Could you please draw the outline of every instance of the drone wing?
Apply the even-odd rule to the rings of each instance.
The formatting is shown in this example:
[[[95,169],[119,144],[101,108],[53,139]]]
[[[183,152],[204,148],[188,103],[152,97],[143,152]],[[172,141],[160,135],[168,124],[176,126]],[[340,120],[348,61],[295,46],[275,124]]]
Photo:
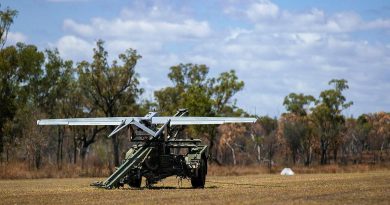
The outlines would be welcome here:
[[[215,124],[236,123],[254,123],[256,120],[256,118],[233,117],[232,117],[153,117],[152,120],[152,124],[163,124],[169,120],[171,125],[198,125]]]
[[[151,120],[151,124],[165,124],[169,119],[171,125],[202,125],[213,124],[236,123],[254,123],[256,120],[256,118],[232,117],[153,117],[149,118],[141,117],[104,117],[100,118],[78,118],[56,119],[46,119],[38,120],[37,123],[39,125],[72,125],[70,126],[78,125],[110,125],[117,126],[121,125],[126,122],[145,120]]]
[[[57,119],[46,119],[38,120],[37,123],[39,125],[120,125],[125,121],[131,121],[135,118],[133,117],[104,117],[100,118],[77,118]]]

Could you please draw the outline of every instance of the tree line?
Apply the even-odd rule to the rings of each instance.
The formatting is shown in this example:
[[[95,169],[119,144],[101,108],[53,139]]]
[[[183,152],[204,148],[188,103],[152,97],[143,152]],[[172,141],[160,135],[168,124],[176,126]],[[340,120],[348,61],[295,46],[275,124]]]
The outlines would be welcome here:
[[[109,140],[106,136],[115,128],[111,126],[78,127],[74,126],[38,127],[35,120],[47,118],[102,117],[127,116],[141,116],[152,110],[157,111],[162,115],[172,115],[180,108],[187,108],[192,116],[249,116],[248,113],[236,106],[235,94],[244,88],[244,82],[238,78],[234,70],[223,72],[214,77],[209,76],[209,66],[194,64],[180,64],[170,67],[168,77],[173,85],[154,91],[154,100],[146,100],[141,97],[144,91],[140,86],[136,65],[142,57],[136,50],[129,48],[110,63],[102,40],[98,40],[93,51],[93,58],[88,61],[73,62],[62,58],[57,49],[40,50],[37,46],[20,43],[4,47],[10,26],[17,14],[16,10],[7,8],[0,12],[0,155],[1,163],[22,162],[35,169],[50,165],[61,167],[66,164],[76,164],[82,166],[113,167],[119,165],[123,154],[131,143],[126,133],[112,136]],[[362,115],[357,118],[343,116],[343,110],[353,105],[342,93],[349,88],[345,79],[334,79],[329,82],[330,89],[322,91],[317,98],[299,93],[292,93],[286,96],[283,103],[287,112],[278,117],[260,116],[255,124],[247,125],[239,125],[235,124],[218,126],[206,125],[189,127],[184,131],[184,135],[203,139],[209,146],[211,163],[234,165],[265,164],[271,168],[274,164],[300,164],[304,165],[338,163],[383,163],[389,158],[390,138],[390,114],[383,112]]]

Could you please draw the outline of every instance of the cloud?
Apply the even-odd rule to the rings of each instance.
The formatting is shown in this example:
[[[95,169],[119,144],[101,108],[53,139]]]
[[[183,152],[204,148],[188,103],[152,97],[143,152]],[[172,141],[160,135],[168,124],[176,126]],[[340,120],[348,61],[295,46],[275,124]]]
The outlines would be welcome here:
[[[244,80],[246,84],[245,90],[237,95],[238,105],[251,112],[257,106],[257,114],[266,114],[277,115],[284,111],[282,104],[283,98],[291,92],[300,92],[317,97],[322,90],[330,88],[326,83],[333,78],[343,78],[349,81],[351,90],[346,92],[348,100],[354,100],[355,104],[350,112],[356,114],[390,109],[384,102],[390,103],[389,98],[382,97],[390,80],[382,76],[390,76],[390,65],[389,46],[370,40],[353,39],[353,33],[363,31],[369,32],[375,29],[388,30],[387,19],[377,19],[365,21],[355,12],[340,12],[333,15],[329,15],[323,11],[314,8],[307,12],[294,13],[289,11],[283,10],[267,1],[262,1],[266,3],[265,7],[272,7],[273,12],[260,14],[256,16],[247,16],[254,28],[250,29],[238,27],[230,30],[225,36],[225,40],[198,46],[203,48],[198,50],[209,51],[203,55],[218,59],[216,67],[229,68],[235,68],[240,78]],[[247,14],[255,10],[260,11],[262,7],[252,5],[248,7]],[[362,85],[371,85],[363,89]],[[382,102],[374,103],[372,99]],[[375,96],[368,100],[367,96]]]
[[[28,39],[26,35],[22,33],[18,32],[9,32],[7,38],[7,45],[17,44],[15,43],[21,42],[26,43],[27,39]]]
[[[159,19],[139,19],[135,20],[131,19],[117,18],[107,20],[102,18],[93,18],[89,24],[84,24],[78,23],[71,19],[65,19],[63,27],[66,31],[85,37],[117,38],[137,39],[137,40],[146,38],[166,41],[181,40],[204,38],[210,35],[212,31],[207,21],[197,21],[189,18],[178,21],[166,21]]]
[[[257,3],[253,3],[246,12],[246,13],[248,17],[249,18],[254,21],[259,21],[259,20],[276,18],[279,14],[279,7],[276,5],[270,2],[265,0]]]
[[[329,15],[322,10],[315,8],[310,9],[309,11],[299,12],[293,12],[279,8],[277,5],[267,0],[263,0],[261,1],[250,4],[242,11],[237,10],[234,12],[230,12],[230,14],[245,13],[247,18],[255,24],[258,31],[269,32],[318,32],[337,33],[341,33],[373,29],[390,29],[390,19],[376,19],[369,21],[364,21],[357,13],[352,11],[340,12]]]
[[[355,114],[390,109],[390,98],[383,95],[390,87],[388,76],[390,76],[390,44],[381,42],[372,37],[378,31],[390,32],[390,20],[382,18],[366,20],[354,11],[343,11],[330,14],[318,8],[313,8],[303,11],[292,11],[284,9],[270,1],[255,1],[242,5],[242,2],[230,1],[228,5],[216,12],[221,12],[224,18],[223,23],[229,26],[222,28],[205,16],[201,18],[184,8],[173,5],[161,5],[157,3],[150,5],[141,4],[123,9],[117,17],[108,19],[100,17],[91,18],[88,23],[81,23],[73,19],[64,19],[63,28],[66,34],[56,42],[61,53],[70,58],[82,59],[91,59],[94,42],[101,37],[105,41],[111,60],[128,48],[134,48],[143,56],[136,68],[142,78],[140,83],[146,90],[145,98],[150,99],[154,90],[171,85],[166,76],[170,66],[188,62],[209,65],[210,75],[214,76],[229,69],[236,69],[238,77],[245,82],[245,89],[237,95],[238,105],[251,113],[264,114],[275,116],[284,113],[283,98],[291,92],[310,94],[317,97],[322,90],[330,88],[327,83],[334,78],[343,78],[348,80],[351,88],[347,93],[347,99],[356,102],[350,111]],[[357,39],[353,35],[362,31],[366,32]]]
[[[154,21],[159,20],[159,21],[163,20],[164,21],[175,22],[190,18],[192,17],[187,14],[191,12],[187,8],[175,6],[175,4],[167,4],[166,2],[157,0],[150,3],[143,1],[135,1],[131,4],[121,10],[119,17],[123,19],[142,20]]]
[[[47,2],[58,3],[75,2],[87,2],[92,0],[46,0]]]
[[[103,39],[108,52],[110,61],[116,59],[119,54],[130,48],[136,49],[143,57],[137,65],[137,69],[143,79],[142,86],[148,89],[154,88],[157,89],[167,85],[169,82],[166,77],[169,67],[185,60],[202,63],[202,61],[208,59],[207,63],[212,62],[212,59],[199,56],[178,57],[178,55],[170,50],[182,50],[181,46],[190,42],[195,43],[210,38],[213,32],[208,22],[194,19],[179,8],[173,8],[168,5],[160,5],[146,6],[142,3],[136,2],[128,8],[123,8],[118,17],[108,19],[100,17],[91,18],[88,23],[81,23],[73,19],[68,18],[63,21],[63,30],[68,34],[61,38],[54,44],[58,46],[60,52],[68,58],[80,60],[91,60],[92,50],[97,39]],[[152,91],[146,91],[146,95],[151,95]]]
[[[82,36],[93,36],[95,31],[94,31],[93,27],[90,26],[77,23],[71,19],[65,19],[63,25],[64,30],[70,30]]]
[[[122,53],[126,50],[130,48],[132,48],[136,49],[141,53],[152,53],[156,51],[161,50],[162,46],[161,42],[155,41],[145,42],[141,42],[129,40],[125,40],[115,39],[116,40],[111,40],[106,43],[106,46],[108,50],[112,52],[117,54]]]
[[[368,22],[364,25],[365,29],[374,29],[379,28],[390,29],[390,19],[378,19]]]
[[[68,35],[62,37],[58,40],[56,44],[55,44],[62,56],[66,59],[71,59],[76,61],[80,61],[90,59],[92,58],[92,48],[94,47],[94,43],[88,42],[82,39],[72,35]]]

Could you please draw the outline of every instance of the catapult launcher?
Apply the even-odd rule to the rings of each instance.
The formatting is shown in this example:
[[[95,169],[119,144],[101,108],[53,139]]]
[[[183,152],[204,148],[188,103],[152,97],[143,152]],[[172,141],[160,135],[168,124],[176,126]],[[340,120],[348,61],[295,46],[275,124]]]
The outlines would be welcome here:
[[[118,117],[96,118],[43,119],[37,121],[37,125],[101,126],[115,126],[117,127],[109,134],[108,138],[125,128],[131,129],[131,140],[133,144],[127,152],[125,158],[120,166],[105,181],[92,183],[91,186],[108,189],[117,188],[127,184],[131,187],[141,187],[142,177],[146,178],[146,186],[149,187],[161,180],[167,177],[176,175],[177,177],[191,179],[192,188],[204,188],[207,171],[208,146],[202,144],[200,139],[185,138],[182,131],[186,125],[203,125],[212,124],[217,125],[227,123],[254,123],[257,118],[227,117],[187,117],[188,113],[187,109],[180,109],[173,117],[159,117],[156,112],[151,112],[143,117]]]

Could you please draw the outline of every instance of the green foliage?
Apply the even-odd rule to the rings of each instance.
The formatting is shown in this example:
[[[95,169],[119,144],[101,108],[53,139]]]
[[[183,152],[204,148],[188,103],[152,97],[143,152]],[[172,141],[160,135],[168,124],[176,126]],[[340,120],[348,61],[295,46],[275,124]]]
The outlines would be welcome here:
[[[326,164],[327,162],[328,148],[331,144],[336,153],[339,142],[339,136],[345,122],[345,119],[341,112],[351,106],[354,102],[346,102],[346,98],[342,93],[342,91],[349,88],[346,80],[342,79],[340,80],[334,79],[329,82],[329,85],[334,85],[334,89],[325,90],[320,93],[319,101],[317,102],[317,106],[312,110],[313,112],[312,116],[317,128],[317,131],[320,138],[321,146],[321,164]],[[337,156],[335,152],[333,156]]]
[[[283,104],[290,113],[284,114],[283,115],[284,120],[282,120],[282,132],[284,137],[291,152],[293,162],[295,165],[298,153],[305,154],[305,165],[309,165],[311,162],[311,154],[310,150],[312,145],[311,128],[308,119],[309,112],[309,108],[316,100],[313,96],[309,95],[291,93],[285,97]]]
[[[181,107],[189,110],[191,115],[204,116],[222,116],[227,114],[231,114],[235,112],[235,103],[231,102],[233,95],[244,88],[244,82],[239,80],[234,70],[222,73],[216,78],[209,78],[208,76],[209,68],[204,65],[180,64],[179,65],[171,67],[168,76],[174,85],[174,87],[168,87],[155,92],[155,96],[159,111],[164,114],[170,114],[175,113],[177,109]],[[240,114],[243,113],[241,109]]]
[[[315,98],[313,96],[309,95],[305,95],[301,93],[299,94],[294,93],[290,93],[289,95],[284,98],[284,100],[283,104],[286,108],[286,110],[297,115],[302,116],[306,116],[308,111],[308,107],[309,107],[311,103],[315,102]]]
[[[313,145],[312,142],[312,127],[311,127],[307,117],[297,116],[290,116],[290,118],[285,119],[283,122],[283,135],[291,152],[291,156],[295,165],[299,153],[304,156],[304,164],[308,166],[311,162],[311,154],[310,150]]]
[[[82,96],[85,96],[88,110],[95,111],[97,115],[103,115],[109,117],[121,115],[131,115],[138,114],[137,112],[136,101],[143,90],[138,88],[139,83],[138,79],[138,75],[135,71],[136,62],[142,57],[135,50],[129,49],[124,53],[119,55],[120,64],[114,60],[110,66],[107,61],[108,54],[103,47],[104,41],[99,40],[94,51],[93,62],[89,63],[85,61],[79,63],[77,71],[78,71],[80,87],[82,91]]]
[[[270,135],[270,134],[276,130],[278,125],[277,120],[277,119],[272,118],[268,116],[260,116],[257,121],[261,126],[263,130],[263,135],[266,136]]]
[[[18,43],[16,46],[11,46],[4,49],[0,50],[0,154],[3,150],[4,136],[8,133],[4,133],[3,127],[7,121],[12,121],[18,111],[25,108],[26,103],[32,103],[30,99],[34,95],[39,82],[42,72],[41,67],[44,61],[44,53],[38,51],[35,46]]]
[[[0,48],[4,48],[3,47],[6,41],[9,29],[12,24],[15,17],[17,16],[18,12],[17,10],[14,10],[8,7],[4,10],[0,10]],[[0,6],[1,8],[1,3]]]
[[[358,136],[362,136],[359,138],[367,138],[370,132],[373,128],[373,126],[370,122],[368,118],[370,117],[365,114],[363,114],[359,116],[356,121],[356,127]]]
[[[334,115],[340,115],[342,111],[342,110],[346,109],[352,105],[353,103],[352,101],[348,102],[346,102],[346,98],[345,97],[342,93],[342,91],[347,89],[350,87],[347,85],[347,81],[343,79],[339,80],[334,79],[329,82],[329,85],[334,85],[334,89],[332,89],[326,90],[321,92],[320,97],[320,103],[325,105],[329,110],[329,114]]]
[[[174,85],[174,87],[168,87],[155,92],[155,96],[159,111],[163,114],[171,115],[171,114],[176,112],[180,107],[189,109],[191,115],[215,115],[212,113],[211,88],[212,84],[211,80],[207,78],[209,68],[204,65],[180,64],[179,65],[171,67],[168,76]]]
[[[114,60],[110,66],[107,61],[108,55],[104,48],[104,41],[98,40],[94,51],[93,59],[92,63],[84,61],[78,64],[77,72],[79,77],[78,81],[84,101],[85,106],[83,109],[95,116],[115,117],[116,116],[134,116],[139,115],[139,106],[137,101],[143,90],[138,87],[139,83],[138,79],[139,77],[135,71],[135,67],[138,61],[141,57],[135,50],[131,49],[126,50],[126,52],[119,55],[120,62]],[[114,162],[117,167],[120,161],[119,156],[119,146],[120,142],[116,135],[111,138],[113,144]],[[92,138],[86,144],[92,143],[97,133],[95,133]],[[111,125],[108,130],[112,131],[114,129]],[[98,130],[100,133],[101,129]]]
[[[49,113],[49,117],[53,118],[66,117],[70,117],[69,110],[78,109],[74,107],[69,108],[75,104],[71,102],[72,98],[74,100],[79,98],[73,98],[73,94],[77,91],[76,86],[76,80],[74,76],[73,62],[63,60],[60,56],[58,50],[46,50],[46,56],[47,62],[45,65],[45,73],[40,84],[40,93],[37,97],[37,105]]]
[[[334,79],[329,82],[330,86],[332,83],[336,88],[323,91],[320,93],[320,97],[316,107],[312,109],[314,118],[322,129],[320,129],[324,131],[325,127],[329,127],[330,126],[335,128],[341,124],[345,121],[344,117],[341,112],[349,107],[354,103],[351,101],[346,103],[346,99],[342,92],[343,90],[348,89],[347,81],[343,79],[339,80]]]
[[[272,118],[268,116],[263,116],[258,118],[257,123],[259,123],[261,128],[261,132],[263,140],[263,144],[265,148],[267,157],[268,159],[268,166],[270,173],[271,171],[273,162],[273,158],[275,154],[279,144],[279,141],[276,134],[277,132],[278,126],[278,122],[276,118]]]
[[[288,144],[291,151],[294,164],[295,164],[296,158],[297,153],[301,151],[301,145],[303,140],[303,136],[306,136],[306,132],[307,130],[303,123],[287,121],[288,122],[284,122],[283,136],[284,136]]]
[[[237,76],[236,75],[235,70],[230,70],[229,72],[225,72],[221,73],[219,77],[217,78],[212,90],[213,91],[214,101],[214,105],[216,112],[220,114],[221,115],[230,115],[230,116],[235,113],[234,112],[231,108],[235,109],[235,100],[232,105],[233,106],[227,106],[232,97],[238,92],[243,89],[244,85],[244,82],[239,80]]]
[[[370,133],[373,129],[373,125],[369,120],[369,116],[366,115],[366,114],[362,114],[364,115],[361,115],[357,118],[355,127],[354,128],[356,133],[355,135],[355,139],[357,142],[357,147],[358,145],[361,153],[362,155],[363,150],[364,150],[368,140]]]
[[[235,102],[231,102],[233,95],[244,88],[244,82],[239,80],[234,70],[222,73],[216,78],[212,78],[208,77],[209,68],[206,65],[182,64],[171,67],[168,76],[174,85],[173,87],[167,87],[154,92],[159,112],[164,115],[171,115],[176,112],[178,108],[187,108],[190,114],[194,116],[226,116],[242,115],[244,112],[240,109],[236,109]],[[213,151],[217,131],[215,126],[206,125],[202,126],[190,127],[187,131],[191,137],[204,137],[208,139],[210,145],[211,155],[213,155]]]

